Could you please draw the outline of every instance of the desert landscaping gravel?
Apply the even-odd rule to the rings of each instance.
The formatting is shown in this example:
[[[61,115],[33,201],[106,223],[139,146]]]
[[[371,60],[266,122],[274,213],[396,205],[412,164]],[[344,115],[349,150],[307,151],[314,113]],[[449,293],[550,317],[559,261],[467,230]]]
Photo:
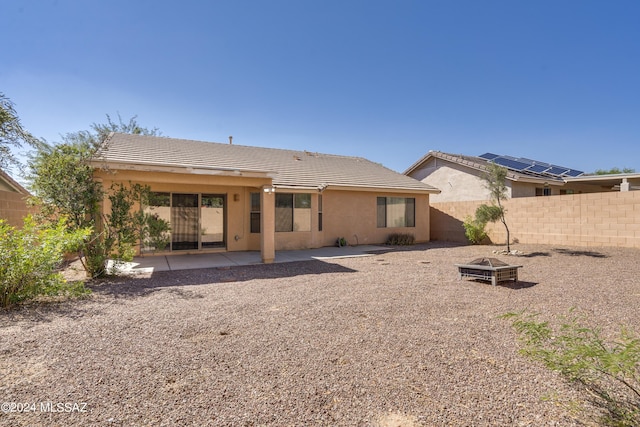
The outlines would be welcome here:
[[[525,310],[541,313],[541,318],[557,323],[574,306],[612,337],[623,324],[640,333],[640,250],[619,248],[571,248],[551,246],[513,245],[520,255],[494,255],[495,246],[456,246],[436,242],[405,248],[394,248],[365,257],[169,272],[89,283],[94,294],[83,300],[28,305],[0,312],[0,402],[21,403],[23,412],[0,412],[0,426],[74,425],[123,426],[370,426],[567,426],[598,424],[578,409],[589,405],[588,397],[553,372],[519,354],[519,343],[510,321],[499,317],[504,313]],[[481,257],[493,257],[522,266],[519,284],[505,283],[496,286],[470,279],[459,280],[455,265]]]

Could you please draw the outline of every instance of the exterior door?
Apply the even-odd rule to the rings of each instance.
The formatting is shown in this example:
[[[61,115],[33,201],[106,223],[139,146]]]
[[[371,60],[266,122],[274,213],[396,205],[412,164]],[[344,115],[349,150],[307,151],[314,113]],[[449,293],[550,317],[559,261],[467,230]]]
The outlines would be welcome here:
[[[199,248],[199,219],[198,204],[199,194],[176,194],[172,194],[171,217],[172,250],[191,250]]]
[[[200,211],[201,231],[200,236],[202,249],[211,248],[222,248],[226,247],[226,230],[225,199],[225,195],[206,194],[202,194],[201,198]]]

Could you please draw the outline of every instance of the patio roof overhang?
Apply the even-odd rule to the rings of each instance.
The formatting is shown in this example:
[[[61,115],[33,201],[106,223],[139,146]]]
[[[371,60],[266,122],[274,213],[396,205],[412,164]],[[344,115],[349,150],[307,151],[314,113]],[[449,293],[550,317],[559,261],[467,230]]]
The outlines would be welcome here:
[[[178,164],[145,162],[126,162],[122,161],[116,162],[104,162],[99,160],[95,160],[90,163],[92,166],[106,170],[123,170],[149,172],[177,173],[199,175],[240,177],[253,178],[269,178],[273,179],[277,174],[277,172],[269,171],[252,170],[236,168],[207,167]]]

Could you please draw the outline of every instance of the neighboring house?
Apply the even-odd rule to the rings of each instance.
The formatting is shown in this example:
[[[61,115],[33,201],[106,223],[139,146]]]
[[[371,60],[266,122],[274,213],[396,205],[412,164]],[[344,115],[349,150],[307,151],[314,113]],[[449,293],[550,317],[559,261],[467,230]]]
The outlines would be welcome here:
[[[455,155],[436,151],[431,151],[407,169],[404,174],[431,186],[441,189],[441,193],[432,195],[431,202],[465,201],[486,200],[490,198],[482,177],[486,172],[487,165],[492,162],[508,168],[507,189],[509,198],[601,192],[608,191],[626,191],[640,188],[640,174],[601,175],[585,175],[582,171],[533,160],[508,156],[501,156],[489,153],[478,156]]]
[[[0,169],[0,219],[6,220],[8,224],[15,227],[21,227],[23,224],[23,218],[32,211],[26,205],[26,198],[31,194],[23,187],[6,173]]]
[[[335,245],[337,239],[343,237],[351,244],[381,244],[393,233],[411,233],[419,243],[430,239],[429,196],[438,193],[437,189],[363,158],[332,155],[303,151],[295,151],[137,135],[114,133],[109,136],[93,161],[96,179],[100,179],[107,190],[114,183],[138,183],[150,186],[154,194],[152,206],[146,209],[171,223],[171,245],[166,249],[173,252],[261,250],[263,262],[273,262],[276,250],[311,248]],[[109,200],[105,199],[103,205],[104,213],[110,212]]]

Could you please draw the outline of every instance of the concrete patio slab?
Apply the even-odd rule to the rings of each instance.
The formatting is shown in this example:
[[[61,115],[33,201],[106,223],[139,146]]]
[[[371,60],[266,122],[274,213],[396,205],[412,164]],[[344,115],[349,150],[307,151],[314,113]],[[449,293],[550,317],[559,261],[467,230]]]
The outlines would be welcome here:
[[[260,251],[245,251],[243,252],[228,252],[197,254],[179,254],[137,257],[131,263],[126,263],[120,268],[121,274],[133,274],[150,273],[162,271],[171,271],[206,268],[215,268],[258,264],[262,264]],[[392,248],[372,245],[362,245],[358,246],[338,247],[327,247],[314,249],[283,251],[277,251],[274,262],[279,263],[316,260],[325,260],[349,257],[371,256],[372,252],[393,250]]]

